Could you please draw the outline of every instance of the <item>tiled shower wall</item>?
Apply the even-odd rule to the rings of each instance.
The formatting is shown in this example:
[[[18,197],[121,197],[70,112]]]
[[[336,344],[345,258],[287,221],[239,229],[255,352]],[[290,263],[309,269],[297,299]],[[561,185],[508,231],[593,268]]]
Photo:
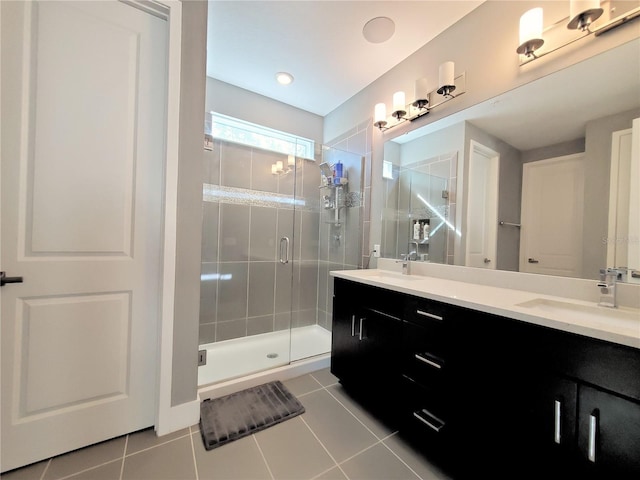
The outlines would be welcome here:
[[[288,164],[286,155],[216,140],[211,151],[204,151],[204,184],[200,324],[200,344],[203,344],[294,327],[315,324],[317,320],[318,288],[318,263],[320,212],[319,195],[320,171],[314,160],[296,159],[296,170],[284,175],[272,175],[270,166],[278,160]],[[279,240],[284,235],[292,240],[292,260],[287,264],[280,263]],[[294,186],[296,190],[296,214],[294,222]]]
[[[340,152],[349,152],[353,171],[349,170],[349,191],[360,193],[360,206],[350,208],[347,214],[347,221],[340,232],[328,224],[321,224],[321,245],[319,259],[318,323],[330,330],[332,317],[333,277],[329,276],[332,270],[367,268],[369,261],[369,243],[371,200],[371,157],[373,130],[372,121],[367,120],[327,144]],[[336,232],[342,235],[339,243],[335,241]],[[329,162],[334,162],[328,154]]]

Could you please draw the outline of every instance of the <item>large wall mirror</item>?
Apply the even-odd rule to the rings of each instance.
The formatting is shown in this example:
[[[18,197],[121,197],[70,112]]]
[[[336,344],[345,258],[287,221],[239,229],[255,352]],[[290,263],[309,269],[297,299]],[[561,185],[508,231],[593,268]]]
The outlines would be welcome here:
[[[394,258],[409,253],[414,260],[543,274],[595,279],[602,267],[625,267],[631,270],[624,280],[640,283],[640,251],[638,225],[640,221],[639,173],[640,147],[640,118],[640,38],[629,42],[462,111],[384,142],[384,205],[382,217],[382,257]]]

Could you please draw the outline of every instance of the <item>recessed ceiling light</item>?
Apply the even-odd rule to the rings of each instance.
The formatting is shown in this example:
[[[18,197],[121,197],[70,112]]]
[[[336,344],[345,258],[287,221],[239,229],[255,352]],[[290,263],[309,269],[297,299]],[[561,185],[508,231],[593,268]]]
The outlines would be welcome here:
[[[370,20],[364,25],[362,33],[365,39],[371,43],[382,43],[390,39],[393,35],[395,31],[395,23],[389,17],[377,17]]]
[[[292,83],[294,79],[292,75],[286,72],[278,72],[276,75],[276,79],[279,84],[284,85],[288,85]]]

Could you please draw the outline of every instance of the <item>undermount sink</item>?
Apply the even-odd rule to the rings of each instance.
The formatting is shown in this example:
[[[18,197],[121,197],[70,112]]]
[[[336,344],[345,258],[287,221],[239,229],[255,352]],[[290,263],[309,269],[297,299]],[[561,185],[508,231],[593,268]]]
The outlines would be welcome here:
[[[363,277],[368,279],[385,281],[389,280],[402,281],[407,281],[420,280],[425,278],[418,275],[404,274],[400,272],[396,272],[384,270],[376,269],[368,269],[366,270],[360,270],[359,275]]]
[[[560,319],[570,322],[596,324],[605,324],[609,326],[616,326],[633,329],[640,336],[640,310],[625,308],[611,308],[594,305],[590,305],[576,304],[548,299],[537,298],[529,301],[517,304],[516,306],[529,309],[533,312],[550,314],[556,316]]]

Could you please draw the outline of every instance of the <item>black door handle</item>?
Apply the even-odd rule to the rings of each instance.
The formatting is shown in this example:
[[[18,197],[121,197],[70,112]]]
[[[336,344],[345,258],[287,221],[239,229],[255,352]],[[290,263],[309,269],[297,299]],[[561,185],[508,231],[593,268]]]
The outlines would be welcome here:
[[[528,258],[528,263],[532,263],[535,264],[539,263],[539,261],[533,258]]]
[[[6,272],[2,271],[1,273],[0,271],[0,287],[3,286],[8,283],[22,283],[23,281],[23,277],[8,277],[6,276]]]

